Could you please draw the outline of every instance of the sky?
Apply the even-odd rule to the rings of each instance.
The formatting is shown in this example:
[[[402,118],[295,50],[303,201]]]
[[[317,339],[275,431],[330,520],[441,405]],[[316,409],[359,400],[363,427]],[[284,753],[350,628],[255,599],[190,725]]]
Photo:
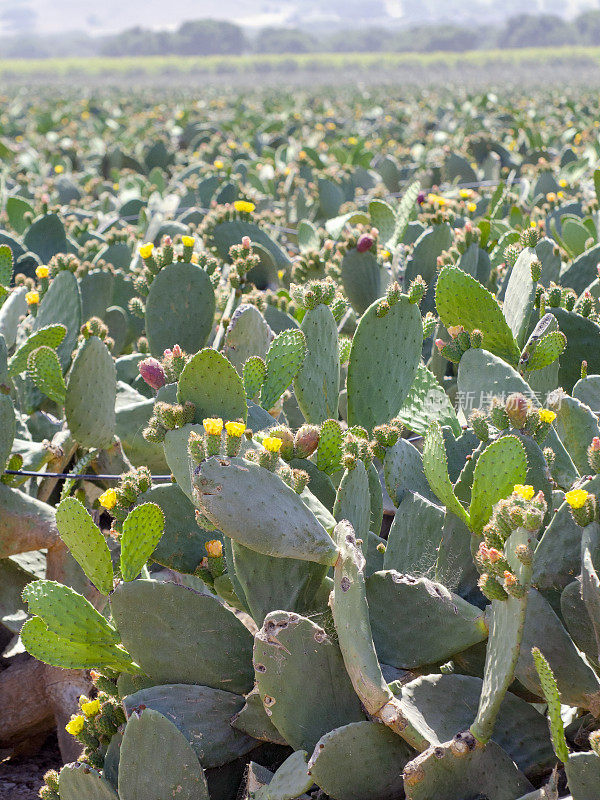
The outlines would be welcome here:
[[[448,19],[465,22],[471,14],[477,19],[483,9],[488,21],[524,11],[546,10],[556,13],[572,14],[586,7],[599,7],[600,0],[530,0],[526,5],[520,0],[397,0],[171,0],[167,3],[163,0],[86,0],[0,0],[0,33],[30,32],[50,34],[76,30],[91,34],[113,33],[138,25],[154,28],[174,28],[186,20],[207,17],[230,20],[251,29],[270,25],[347,26],[354,24],[410,24]]]

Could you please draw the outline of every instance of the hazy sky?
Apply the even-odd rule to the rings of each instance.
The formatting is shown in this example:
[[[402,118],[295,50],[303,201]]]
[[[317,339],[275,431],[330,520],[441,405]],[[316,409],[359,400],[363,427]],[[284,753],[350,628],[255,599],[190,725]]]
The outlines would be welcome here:
[[[185,20],[206,17],[228,19],[249,27],[272,25],[305,25],[348,24],[354,21],[390,24],[406,22],[435,21],[439,19],[464,20],[466,15],[473,15],[476,19],[483,10],[487,20],[525,11],[547,10],[556,13],[571,13],[586,7],[598,7],[600,0],[530,0],[526,5],[520,0],[398,0],[168,0],[101,0],[0,0],[0,32],[28,32],[49,33],[79,30],[89,33],[108,33],[139,25],[158,28],[175,27]]]

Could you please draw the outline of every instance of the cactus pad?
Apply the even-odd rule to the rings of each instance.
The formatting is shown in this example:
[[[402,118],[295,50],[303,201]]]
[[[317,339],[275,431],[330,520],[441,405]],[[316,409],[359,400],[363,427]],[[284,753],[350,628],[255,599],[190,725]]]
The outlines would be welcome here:
[[[56,521],[61,537],[75,559],[80,565],[87,576],[100,592],[106,595],[113,589],[113,571],[109,549],[104,537],[83,505],[73,497],[66,497],[58,506],[56,512]]]
[[[159,506],[153,503],[145,503],[138,506],[131,511],[123,523],[121,542],[120,567],[123,580],[128,581],[134,580],[154,551],[163,533],[165,522],[165,518],[163,512]]]

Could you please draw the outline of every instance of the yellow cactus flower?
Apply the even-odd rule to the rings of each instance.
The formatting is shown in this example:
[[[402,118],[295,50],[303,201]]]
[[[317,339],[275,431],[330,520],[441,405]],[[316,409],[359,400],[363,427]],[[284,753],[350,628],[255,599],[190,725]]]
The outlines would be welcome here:
[[[566,179],[563,178],[559,180],[559,186],[562,188],[566,188],[568,184]]]
[[[468,213],[473,213],[476,211],[477,207],[476,203],[472,202],[471,202],[467,204],[467,210],[470,212]]]
[[[117,501],[117,497],[115,489],[108,489],[98,498],[100,503],[105,509],[109,510],[113,509]]]
[[[263,440],[262,444],[267,451],[273,453],[278,453],[281,448],[283,443],[281,439],[276,437],[268,437]]]
[[[531,220],[530,223],[530,227],[532,228],[536,228],[537,226],[537,224],[535,220]]]
[[[223,428],[223,420],[220,418],[207,418],[203,419],[203,428],[207,434],[212,435],[220,436],[222,432]]]
[[[282,282],[285,276],[285,270],[281,269],[277,271],[278,279]]]
[[[348,144],[352,146],[354,146],[358,144],[358,140],[356,137],[352,136],[350,136],[347,141]]]
[[[153,252],[154,246],[152,242],[148,242],[140,246],[139,251],[140,256],[145,260],[150,258]]]
[[[82,732],[85,723],[85,719],[83,715],[79,715],[72,717],[65,727],[66,731],[73,736],[77,736],[78,734]]]
[[[585,504],[589,494],[587,491],[580,489],[576,489],[570,491],[565,494],[565,499],[569,506],[574,509],[578,509],[582,508]]]
[[[229,436],[237,437],[241,437],[244,433],[246,428],[245,424],[241,422],[234,422],[230,421],[225,423],[225,427],[226,431]]]
[[[42,265],[41,265],[36,268],[36,275],[38,279],[41,279],[48,278],[49,274],[49,270],[48,266]]]
[[[251,202],[242,200],[238,200],[234,202],[234,207],[236,211],[243,213],[252,213],[255,209],[255,205]]]
[[[38,305],[40,297],[38,292],[33,290],[26,293],[25,298],[27,305],[31,306],[34,305]]]
[[[551,424],[556,418],[556,413],[548,409],[541,409],[539,413],[540,419],[542,422]]]
[[[195,243],[195,239],[193,236],[185,235],[183,236],[182,237],[182,242],[185,248],[186,247],[193,247]]]
[[[392,255],[390,251],[386,249],[382,251],[382,257],[386,260],[388,260],[392,258]]]
[[[114,184],[113,182],[113,189],[114,191],[118,191],[120,187],[120,186],[119,182],[115,182]]]
[[[460,197],[463,199],[467,199],[471,198],[474,194],[473,190],[471,189],[461,189],[459,192]]]
[[[81,704],[81,708],[86,718],[90,718],[98,714],[100,710],[100,700],[96,699]]]
[[[514,486],[513,492],[525,500],[529,501],[533,499],[535,492],[533,486],[529,485],[524,485],[518,484]]]
[[[557,197],[556,193],[552,192],[548,192],[546,195],[546,200],[549,202],[555,202],[557,198]]]
[[[81,114],[81,118],[82,120],[86,120],[90,118],[90,113],[88,110],[84,110]]]
[[[211,540],[205,543],[205,547],[207,551],[209,556],[214,558],[218,558],[222,556],[223,548],[221,540]]]
[[[430,203],[434,203],[441,206],[447,205],[450,201],[442,196],[434,193],[429,193],[427,196],[427,201]]]
[[[224,168],[224,163],[222,160],[218,159],[217,159],[213,162],[213,166],[217,169],[219,169],[219,170]]]
[[[57,174],[61,174],[64,170],[64,166],[60,164],[56,164],[54,168],[54,172]]]

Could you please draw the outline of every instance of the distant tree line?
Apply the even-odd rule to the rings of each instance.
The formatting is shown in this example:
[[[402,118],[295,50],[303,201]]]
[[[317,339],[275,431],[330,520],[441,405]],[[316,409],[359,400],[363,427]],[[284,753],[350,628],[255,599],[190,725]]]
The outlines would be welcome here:
[[[300,28],[265,28],[250,35],[237,25],[225,21],[197,20],[182,23],[175,31],[158,31],[135,27],[114,35],[90,38],[82,34],[65,34],[60,37],[38,37],[31,35],[0,39],[2,58],[60,57],[92,55],[118,56],[179,55],[293,54],[328,52],[405,52],[464,51],[497,48],[512,48],[572,45],[600,45],[600,11],[587,11],[570,21],[551,14],[519,14],[498,25],[472,25],[430,24],[415,27],[382,29],[360,25],[357,29],[308,31]]]

